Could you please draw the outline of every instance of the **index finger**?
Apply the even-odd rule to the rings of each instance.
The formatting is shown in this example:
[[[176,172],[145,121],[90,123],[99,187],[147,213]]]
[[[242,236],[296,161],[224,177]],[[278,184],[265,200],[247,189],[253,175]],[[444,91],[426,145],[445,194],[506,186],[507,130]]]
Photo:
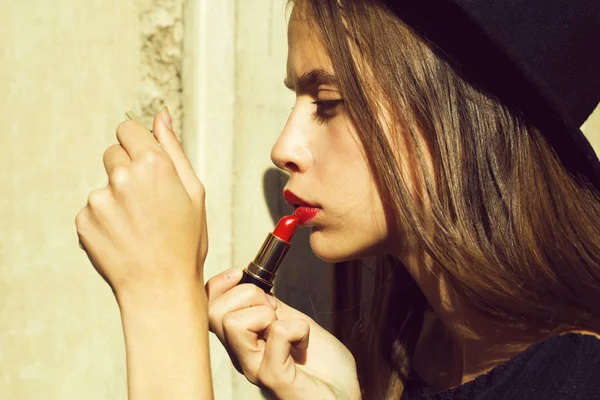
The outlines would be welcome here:
[[[205,285],[205,289],[209,301],[221,295],[232,288],[236,286],[242,277],[242,273],[241,269],[237,268],[232,268],[222,272],[210,278]]]
[[[236,285],[218,296],[213,296],[208,302],[208,314],[211,331],[217,335],[220,339],[224,339],[223,328],[223,319],[226,314],[239,310],[262,305],[268,306],[274,310],[276,309],[276,305],[272,303],[262,289],[250,284]],[[240,279],[235,279],[236,283]]]

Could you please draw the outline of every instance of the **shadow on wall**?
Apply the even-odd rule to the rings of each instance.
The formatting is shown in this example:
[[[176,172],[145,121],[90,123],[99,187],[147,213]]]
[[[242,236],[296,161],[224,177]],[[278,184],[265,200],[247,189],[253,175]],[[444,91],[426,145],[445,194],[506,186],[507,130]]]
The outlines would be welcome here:
[[[274,288],[274,294],[285,303],[313,318],[319,324],[330,331],[331,325],[331,306],[332,302],[331,295],[333,266],[317,258],[311,250],[309,241],[310,230],[306,228],[300,228],[295,234],[292,241],[292,245],[285,259],[277,272]],[[272,219],[275,225],[283,216],[292,214],[293,208],[284,201],[282,194],[283,189],[288,179],[287,174],[275,168],[270,168],[265,173],[263,177],[264,196]]]

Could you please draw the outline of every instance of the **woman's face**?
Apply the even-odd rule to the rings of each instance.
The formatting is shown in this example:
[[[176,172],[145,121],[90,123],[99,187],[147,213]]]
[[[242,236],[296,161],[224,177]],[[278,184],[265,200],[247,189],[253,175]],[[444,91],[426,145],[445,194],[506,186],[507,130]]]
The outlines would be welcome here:
[[[305,203],[314,207],[301,207],[296,210],[304,224],[312,227],[311,246],[316,255],[327,261],[342,261],[385,252],[389,236],[383,205],[355,129],[350,123],[344,112],[343,100],[336,84],[331,63],[322,44],[306,19],[295,6],[288,27],[288,49],[286,85],[296,93],[296,101],[286,124],[272,150],[271,157],[275,165],[291,174],[286,187],[286,200],[294,205]]]

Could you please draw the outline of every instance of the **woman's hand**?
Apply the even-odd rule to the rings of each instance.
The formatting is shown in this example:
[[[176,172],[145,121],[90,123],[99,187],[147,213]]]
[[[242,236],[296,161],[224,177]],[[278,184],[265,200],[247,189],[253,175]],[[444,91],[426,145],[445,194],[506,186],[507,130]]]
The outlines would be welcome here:
[[[80,242],[95,268],[111,286],[119,303],[126,345],[128,390],[129,400],[164,399],[192,400],[213,398],[209,356],[208,335],[207,298],[203,286],[202,268],[207,252],[207,239],[204,204],[204,190],[171,127],[169,114],[166,110],[156,116],[153,127],[154,135],[134,121],[123,122],[117,129],[118,144],[111,146],[104,154],[104,163],[108,178],[108,186],[90,193],[87,205],[77,215],[76,224]]]
[[[268,390],[280,399],[354,399],[361,398],[354,359],[348,349],[332,335],[315,323],[312,319],[288,306],[251,284],[237,285],[242,276],[240,270],[233,269],[212,277],[205,286],[209,301],[209,320],[211,331],[215,333],[228,352],[236,368],[252,383]]]
[[[207,239],[204,203],[204,190],[171,127],[170,117],[166,109],[155,117],[153,131],[156,136],[135,121],[125,121],[118,126],[116,134],[119,143],[108,148],[104,154],[104,164],[108,178],[108,185],[104,188],[95,190],[90,193],[87,204],[78,214],[75,221],[80,242],[94,266],[113,289],[118,298],[123,292],[130,291],[168,289],[169,284],[176,286],[181,282],[197,281],[202,283],[202,267],[207,251]]]

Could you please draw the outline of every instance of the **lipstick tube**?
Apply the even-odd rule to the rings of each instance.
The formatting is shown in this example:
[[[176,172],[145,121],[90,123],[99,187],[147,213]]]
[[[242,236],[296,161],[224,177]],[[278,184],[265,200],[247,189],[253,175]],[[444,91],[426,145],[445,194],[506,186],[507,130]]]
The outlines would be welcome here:
[[[269,233],[266,238],[256,256],[243,272],[243,276],[239,284],[247,283],[251,283],[263,289],[266,293],[270,293],[276,273],[279,267],[291,245],[290,241],[299,222],[298,218],[294,216],[286,216],[281,219],[277,225],[273,233]]]

